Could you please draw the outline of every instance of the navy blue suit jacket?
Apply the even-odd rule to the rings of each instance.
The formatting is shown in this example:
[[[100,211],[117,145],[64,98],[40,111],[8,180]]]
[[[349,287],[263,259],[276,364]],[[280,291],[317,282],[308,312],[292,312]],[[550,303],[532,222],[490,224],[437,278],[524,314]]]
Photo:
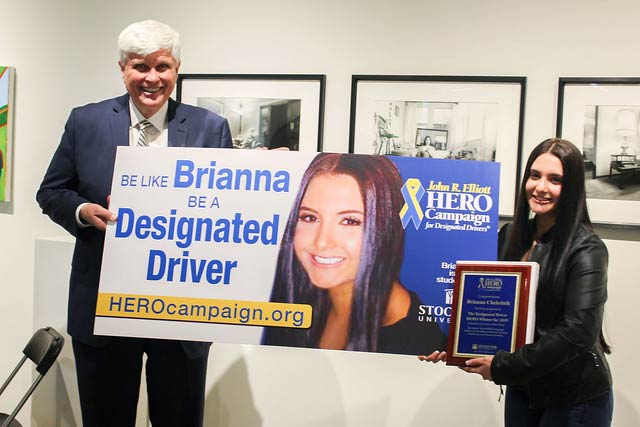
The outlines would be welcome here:
[[[104,233],[92,227],[79,228],[75,219],[75,211],[82,202],[97,203],[107,208],[107,197],[110,193],[117,146],[129,146],[129,128],[131,124],[128,95],[73,109],[66,124],[64,133],[35,198],[44,212],[76,238],[70,282],[68,313],[68,332],[75,339],[94,346],[104,346],[111,338],[93,335],[94,320],[104,241]],[[168,114],[168,146],[173,147],[232,147],[230,131],[226,119],[204,109],[182,104],[169,99]],[[197,357],[203,354],[210,344],[183,341],[182,346],[189,357]]]

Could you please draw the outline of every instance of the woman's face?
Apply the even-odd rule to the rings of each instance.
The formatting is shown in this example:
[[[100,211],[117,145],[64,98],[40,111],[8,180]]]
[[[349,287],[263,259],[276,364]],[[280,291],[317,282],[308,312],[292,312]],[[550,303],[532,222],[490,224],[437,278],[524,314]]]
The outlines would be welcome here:
[[[542,217],[544,216],[555,217],[558,201],[562,190],[563,170],[561,161],[555,155],[548,153],[543,153],[533,162],[530,171],[525,187],[529,205],[531,210],[537,215]]]
[[[295,253],[315,287],[328,289],[343,285],[353,285],[358,269],[362,247],[364,220],[365,220],[363,198],[358,184],[354,178],[348,175],[340,174],[335,175],[325,174],[311,179],[301,203],[293,243]]]

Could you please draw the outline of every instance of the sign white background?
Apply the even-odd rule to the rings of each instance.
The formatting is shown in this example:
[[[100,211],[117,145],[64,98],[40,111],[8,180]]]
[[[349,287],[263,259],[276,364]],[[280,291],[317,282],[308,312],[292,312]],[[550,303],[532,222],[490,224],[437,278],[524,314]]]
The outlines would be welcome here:
[[[173,148],[168,150],[151,148],[119,147],[114,174],[110,210],[116,214],[120,208],[131,208],[136,215],[169,216],[172,209],[176,210],[176,216],[220,218],[232,219],[238,211],[245,221],[252,219],[262,223],[273,218],[274,213],[280,214],[276,245],[234,243],[194,242],[187,248],[179,248],[174,240],[137,239],[133,233],[128,238],[115,238],[116,223],[109,224],[107,229],[99,293],[115,293],[160,296],[173,296],[230,300],[269,301],[280,240],[302,175],[316,153],[195,148]],[[261,327],[96,317],[95,333],[109,335],[140,336],[225,342],[258,343],[262,332]],[[216,162],[216,172],[223,168],[258,170],[287,170],[290,174],[289,192],[208,189],[204,178],[202,188],[173,188],[177,159],[190,160],[198,167],[209,168],[212,161]],[[149,251],[154,249],[165,251],[167,257],[182,257],[185,250],[190,252],[188,258],[210,260],[237,260],[237,267],[231,271],[231,280],[228,285],[208,283],[203,277],[200,283],[180,282],[178,275],[172,282],[146,280]],[[122,176],[133,174],[146,177],[164,175],[168,176],[168,187],[162,188],[123,186]],[[206,197],[206,208],[188,207],[188,198],[193,197]],[[214,197],[218,200],[219,207],[209,207]]]

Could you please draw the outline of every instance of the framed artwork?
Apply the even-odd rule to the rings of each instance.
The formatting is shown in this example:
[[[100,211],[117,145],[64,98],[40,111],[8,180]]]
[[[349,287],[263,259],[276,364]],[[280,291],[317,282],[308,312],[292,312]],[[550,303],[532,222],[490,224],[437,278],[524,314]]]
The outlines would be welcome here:
[[[520,166],[526,82],[526,77],[468,76],[353,75],[352,79],[349,148],[350,153],[373,154],[500,162],[501,166],[499,215],[510,218],[514,212]]]
[[[14,67],[0,66],[0,206],[7,203],[11,202],[12,178],[13,173],[12,168],[13,147],[12,144],[13,119],[14,79],[15,71]],[[3,208],[0,212],[6,212]]]
[[[580,149],[583,155],[585,168],[585,183],[589,213],[593,222],[605,225],[640,226],[640,78],[559,78],[559,84],[556,129],[556,135],[572,142]]]
[[[177,83],[177,100],[186,103],[210,110],[226,118],[230,126],[234,147],[244,149],[288,147],[291,151],[322,151],[322,141],[325,83],[325,75],[239,74],[180,74]]]
[[[416,134],[415,147],[423,147],[422,153],[416,151],[416,157],[424,156],[424,151],[430,147],[436,151],[442,151],[447,149],[448,130],[424,128],[420,127],[416,129]]]

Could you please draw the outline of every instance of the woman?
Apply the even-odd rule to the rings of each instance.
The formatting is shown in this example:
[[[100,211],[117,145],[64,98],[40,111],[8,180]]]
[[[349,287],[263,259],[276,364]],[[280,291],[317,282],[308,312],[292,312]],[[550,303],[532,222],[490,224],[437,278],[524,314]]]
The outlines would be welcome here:
[[[312,326],[306,330],[287,328],[266,328],[263,338],[264,344],[370,351],[410,354],[426,354],[444,346],[444,336],[437,325],[418,322],[418,309],[421,303],[416,294],[407,290],[398,280],[402,260],[404,235],[399,215],[403,202],[400,191],[402,180],[395,165],[387,157],[319,153],[305,172],[286,227],[280,248],[271,301],[308,304],[314,308]]]
[[[602,334],[603,310],[607,295],[607,248],[592,229],[586,205],[583,158],[579,150],[567,140],[549,138],[534,148],[527,162],[513,225],[504,226],[500,232],[499,257],[503,260],[535,261],[541,264],[536,306],[536,331],[534,341],[512,353],[501,351],[494,356],[470,359],[462,369],[471,373],[478,373],[485,379],[508,385],[505,408],[505,426],[610,426],[613,403],[611,374],[605,356],[610,350]],[[444,356],[432,354],[426,360],[440,360]]]
[[[428,134],[422,141],[416,144],[416,152],[415,157],[426,157],[431,158],[434,156],[430,153],[433,149],[431,138]]]

